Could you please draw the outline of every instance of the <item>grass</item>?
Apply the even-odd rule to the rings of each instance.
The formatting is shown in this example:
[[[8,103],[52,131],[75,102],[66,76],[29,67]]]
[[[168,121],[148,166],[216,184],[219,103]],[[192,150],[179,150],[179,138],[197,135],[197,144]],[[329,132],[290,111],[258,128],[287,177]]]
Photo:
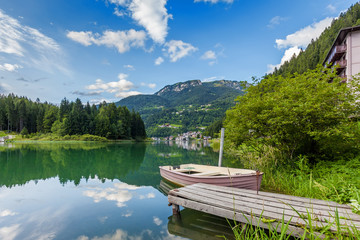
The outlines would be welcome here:
[[[173,127],[181,128],[183,126],[180,124],[169,124]]]
[[[323,161],[319,160],[316,164],[309,164],[306,157],[300,156],[292,161],[284,159],[280,152],[265,146],[257,146],[261,153],[259,153],[248,148],[242,148],[235,151],[237,159],[242,159],[242,163],[248,168],[257,168],[264,172],[261,189],[264,191],[280,193],[297,196],[334,201],[343,204],[347,204],[351,205],[354,213],[360,214],[360,179],[359,175],[360,163],[360,156],[349,159],[343,159],[331,161]],[[233,226],[233,231],[236,239],[319,239],[317,235],[319,233],[325,234],[326,239],[360,239],[360,230],[353,226],[341,227],[339,223],[342,218],[336,215],[334,223],[329,223],[321,227],[313,226],[313,220],[309,214],[307,215],[298,215],[309,223],[305,229],[306,234],[297,238],[282,234],[288,229],[285,224],[281,223],[281,232],[277,232],[273,229],[268,230],[255,226],[248,226],[244,228],[239,225]],[[338,228],[336,232],[329,233],[330,226]]]
[[[102,141],[100,142],[109,141],[106,138],[94,135],[87,134],[81,135],[69,135],[61,136],[54,134],[48,133],[44,134],[40,133],[35,133],[37,134],[31,134],[25,137],[20,135],[16,135],[18,136],[13,140],[16,141],[66,141]]]
[[[312,166],[309,165],[304,157],[300,158],[294,167],[286,166],[282,166],[277,168],[265,170],[264,177],[262,183],[262,189],[265,191],[279,192],[291,195],[315,198],[326,200],[331,200],[340,203],[350,203],[352,199],[360,203],[360,179],[359,175],[360,163],[360,156],[356,157],[356,158],[331,162],[322,161]]]
[[[233,232],[236,240],[255,240],[261,239],[263,240],[274,239],[278,240],[295,239],[303,240],[308,239],[314,240],[321,239],[347,239],[352,240],[360,239],[360,230],[354,226],[340,226],[340,218],[337,211],[335,211],[334,222],[329,222],[320,227],[314,224],[311,214],[309,213],[306,215],[301,214],[293,208],[293,210],[297,213],[299,217],[303,219],[307,224],[299,227],[303,229],[303,234],[299,234],[295,237],[288,234],[288,232],[292,232],[288,221],[286,224],[283,217],[280,221],[268,221],[260,216],[258,222],[255,223],[248,219],[246,224],[238,224],[235,220],[233,224],[229,222],[232,227]],[[263,223],[268,224],[268,230],[258,226]],[[332,228],[336,228],[336,232],[329,230]],[[224,240],[226,238],[223,236]]]

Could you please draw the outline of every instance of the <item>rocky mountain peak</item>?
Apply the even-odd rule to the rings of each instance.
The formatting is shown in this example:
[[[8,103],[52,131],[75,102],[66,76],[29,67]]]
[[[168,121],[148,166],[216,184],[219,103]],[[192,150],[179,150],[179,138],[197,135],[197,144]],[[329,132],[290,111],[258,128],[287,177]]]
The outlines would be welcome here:
[[[184,82],[180,82],[172,85],[168,85],[163,88],[154,94],[155,95],[161,96],[166,93],[171,92],[180,92],[186,89],[202,85],[202,82],[199,80],[191,80]]]

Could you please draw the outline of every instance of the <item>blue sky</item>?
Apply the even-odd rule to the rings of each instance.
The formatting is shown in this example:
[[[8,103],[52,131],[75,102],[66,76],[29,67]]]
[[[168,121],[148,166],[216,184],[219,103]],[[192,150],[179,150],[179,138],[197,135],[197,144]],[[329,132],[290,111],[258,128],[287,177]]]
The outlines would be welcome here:
[[[65,97],[71,100],[78,98],[85,102],[97,103],[104,100],[111,102],[135,94],[152,94],[166,85],[188,80],[197,79],[204,81],[224,79],[230,80],[249,81],[252,76],[260,77],[306,47],[312,38],[316,38],[331,22],[333,18],[356,2],[349,0],[334,1],[317,0],[287,1],[283,0],[263,1],[220,0],[34,0],[0,1],[0,93],[6,94],[11,92],[34,99],[58,103]]]

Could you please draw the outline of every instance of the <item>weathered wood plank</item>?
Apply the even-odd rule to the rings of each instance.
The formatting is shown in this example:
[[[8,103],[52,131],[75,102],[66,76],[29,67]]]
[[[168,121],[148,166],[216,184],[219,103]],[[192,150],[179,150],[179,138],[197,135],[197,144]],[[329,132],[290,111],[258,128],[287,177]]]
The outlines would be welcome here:
[[[221,192],[225,192],[230,193],[242,195],[243,194],[254,195],[266,197],[270,197],[272,198],[288,200],[297,202],[308,203],[310,202],[311,204],[322,205],[328,207],[330,207],[328,206],[340,208],[351,209],[351,207],[346,205],[337,203],[335,202],[316,199],[311,199],[307,198],[288,195],[275,193],[265,192],[260,191],[259,190],[258,195],[256,190],[241,189],[212,185],[199,183],[197,184],[187,186],[201,189],[202,188]]]
[[[202,173],[197,173],[191,175],[193,176],[212,176],[222,174],[219,172],[200,172]]]
[[[295,208],[299,213],[304,214],[310,213],[320,218],[325,217],[333,217],[335,212],[335,207],[316,206],[308,204],[304,207],[304,203],[293,202],[289,201],[285,202],[270,198],[271,202],[266,198],[258,199],[249,197],[245,197],[222,192],[208,190],[208,189],[197,189],[189,187],[179,189],[182,191],[185,191],[194,194],[199,194],[202,196],[210,198],[217,196],[221,199],[230,203],[235,203],[249,207],[257,209],[263,209],[272,212],[281,213],[285,210],[289,210],[291,210],[291,215],[296,214],[293,210],[289,205]],[[353,221],[357,224],[360,224],[360,216],[351,212],[351,210],[345,209],[338,209],[339,215]],[[285,211],[285,215],[289,212]]]
[[[178,195],[184,192],[190,194],[196,195],[200,197],[204,197],[207,201],[211,201],[213,199],[225,202],[232,206],[236,205],[245,208],[249,208],[253,210],[265,211],[267,213],[271,215],[273,213],[280,214],[284,214],[290,216],[298,216],[298,214],[289,206],[283,203],[271,203],[264,201],[253,201],[249,198],[245,201],[229,194],[218,194],[214,192],[207,190],[196,191],[188,188],[182,188],[179,192],[175,193]],[[317,218],[321,221],[325,222],[325,219],[331,222],[335,221],[334,216],[335,211],[322,211],[313,209],[309,209],[301,207],[294,207],[294,209],[300,213],[305,215],[309,212],[313,218]],[[339,216],[346,217],[347,219],[351,219],[354,225],[360,225],[360,221],[355,219],[351,218],[350,214],[340,214],[339,212]],[[347,221],[344,221],[344,219],[340,219],[343,224],[351,224]],[[358,216],[358,215],[351,213],[354,215]]]
[[[268,219],[275,219],[279,220],[283,218],[285,222],[290,222],[293,226],[299,223],[304,225],[308,224],[294,212],[291,214],[287,209],[287,214],[266,211],[265,209],[261,210],[261,209],[249,207],[231,202],[231,195],[230,198],[230,202],[225,200],[224,198],[216,199],[211,197],[204,197],[200,195],[200,191],[198,194],[190,193],[183,191],[175,192],[177,196],[197,202],[209,205],[210,206],[214,206],[235,212],[248,214],[249,215],[254,215],[258,217],[262,216]],[[323,220],[326,218],[322,218],[323,222],[315,220],[312,220],[312,223],[316,226],[323,227],[329,224]],[[360,227],[353,223],[349,223],[347,220],[339,219],[340,223],[343,225]],[[330,228],[331,231],[336,232],[337,228],[334,226]],[[331,222],[335,222],[335,219],[328,217],[327,219]]]
[[[188,208],[200,211],[222,217],[235,220],[244,223],[246,223],[267,229],[271,229],[281,233],[281,223],[276,222],[268,223],[263,223],[260,218],[253,215],[249,215],[242,213],[240,213],[214,206],[210,206],[206,204],[170,195],[168,197],[169,202]],[[296,237],[301,237],[304,233],[304,229],[289,225],[286,232],[288,235],[292,235]],[[320,235],[318,232],[319,238],[323,239],[326,236]]]

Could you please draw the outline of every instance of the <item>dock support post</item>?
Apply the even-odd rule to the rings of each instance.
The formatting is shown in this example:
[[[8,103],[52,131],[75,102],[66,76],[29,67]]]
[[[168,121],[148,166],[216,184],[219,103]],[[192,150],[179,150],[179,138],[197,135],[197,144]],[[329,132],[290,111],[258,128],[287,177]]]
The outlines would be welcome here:
[[[180,210],[179,205],[173,204],[172,205],[173,215],[180,215]]]
[[[220,148],[219,157],[218,166],[221,167],[222,163],[223,148],[224,146],[224,128],[221,128],[221,135],[220,144]]]

